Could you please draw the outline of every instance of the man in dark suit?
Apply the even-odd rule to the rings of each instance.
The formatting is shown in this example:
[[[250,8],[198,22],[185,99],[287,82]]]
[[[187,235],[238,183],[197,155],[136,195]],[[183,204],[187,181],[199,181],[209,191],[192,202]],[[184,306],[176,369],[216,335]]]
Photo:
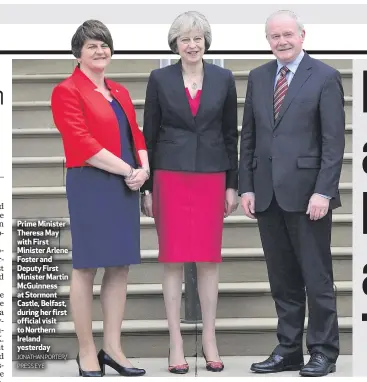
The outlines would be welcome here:
[[[271,289],[278,317],[277,335],[279,343],[266,361],[252,364],[251,370],[260,373],[299,370],[302,376],[322,376],[335,371],[337,358],[339,354],[339,337],[330,245],[332,221],[332,210],[341,205],[338,187],[343,160],[345,119],[344,106],[344,95],[339,72],[318,60],[311,58],[302,48],[305,35],[304,27],[296,15],[289,11],[279,11],[269,17],[266,24],[266,36],[276,59],[251,71],[249,75],[241,136],[239,185],[242,206],[248,218],[257,218]],[[309,314],[306,345],[311,356],[309,362],[304,366],[302,341],[304,328],[306,292]]]

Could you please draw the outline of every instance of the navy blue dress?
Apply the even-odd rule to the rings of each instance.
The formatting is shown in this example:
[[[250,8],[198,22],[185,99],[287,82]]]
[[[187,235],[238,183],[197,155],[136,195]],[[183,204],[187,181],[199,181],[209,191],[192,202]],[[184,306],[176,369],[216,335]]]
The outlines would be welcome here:
[[[139,192],[130,190],[125,183],[123,177],[92,167],[68,168],[66,178],[66,184],[72,241],[72,261],[74,269],[87,268],[113,267],[140,263],[140,225]],[[131,166],[136,167],[136,162],[133,149],[131,133],[129,123],[123,110],[117,101],[113,100],[110,104],[114,111],[119,122],[121,149],[121,158]]]

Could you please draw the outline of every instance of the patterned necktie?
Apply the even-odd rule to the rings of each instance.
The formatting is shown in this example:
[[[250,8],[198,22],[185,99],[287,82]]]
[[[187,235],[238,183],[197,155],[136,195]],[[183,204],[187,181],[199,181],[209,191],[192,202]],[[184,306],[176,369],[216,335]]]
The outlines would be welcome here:
[[[276,120],[278,116],[279,112],[286,93],[288,89],[288,85],[286,77],[286,73],[290,70],[287,67],[283,66],[280,71],[280,76],[278,80],[275,88],[274,97],[274,119]]]

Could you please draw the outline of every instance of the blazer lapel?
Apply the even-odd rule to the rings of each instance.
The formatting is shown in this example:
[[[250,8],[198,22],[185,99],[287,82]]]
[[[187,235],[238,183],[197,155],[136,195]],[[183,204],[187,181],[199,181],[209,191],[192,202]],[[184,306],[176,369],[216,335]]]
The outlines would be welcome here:
[[[182,104],[184,108],[184,112],[187,120],[196,126],[196,120],[205,110],[206,106],[210,100],[210,97],[213,90],[211,85],[215,84],[215,78],[213,78],[212,67],[203,60],[203,80],[199,106],[197,113],[195,117],[193,116],[187,96],[186,92],[183,78],[182,73],[182,64],[181,59],[175,66],[174,70],[175,74],[175,81],[174,85],[177,90],[177,94],[178,100],[177,104],[179,105]]]
[[[299,65],[293,78],[289,86],[288,90],[286,94],[279,112],[278,118],[275,123],[274,129],[278,126],[283,116],[289,107],[292,101],[299,91],[303,85],[312,74],[311,67],[312,67],[310,57],[305,53],[305,54]]]
[[[209,66],[204,60],[203,63],[203,76],[202,91],[201,91],[199,107],[196,116],[196,118],[200,116],[204,111],[205,113],[205,108],[208,103],[210,99],[210,95],[215,91],[212,86],[215,82],[215,78],[213,78],[212,68],[210,64]],[[191,114],[191,109],[190,112]]]
[[[104,116],[108,119],[112,117],[113,119],[114,114],[113,110],[110,106],[109,103],[101,93],[95,90],[98,87],[76,66],[72,75],[74,82],[84,97],[90,101],[92,105],[98,105],[99,114]]]
[[[115,115],[107,99],[99,92],[95,90],[97,88],[95,84],[77,67],[76,67],[73,74],[74,81],[75,81],[78,87],[83,93],[84,96],[90,100],[93,105],[98,105],[98,107],[100,114],[106,116],[108,119],[115,118]],[[134,106],[128,97],[127,97],[118,90],[109,79],[105,78],[106,85],[110,91],[112,96],[117,100],[124,111],[127,118],[129,122],[131,127],[135,125],[136,121],[132,120]]]
[[[195,120],[192,114],[187,96],[183,78],[182,73],[182,64],[180,59],[173,67],[173,72],[172,85],[173,93],[177,101],[176,105],[182,105],[182,109],[185,117],[187,121],[188,121],[193,125],[195,125]]]
[[[265,75],[264,76],[264,84],[265,90],[264,88],[265,102],[265,106],[267,110],[269,117],[272,130],[274,127],[274,108],[273,104],[276,73],[277,69],[277,62],[275,59],[269,67]]]

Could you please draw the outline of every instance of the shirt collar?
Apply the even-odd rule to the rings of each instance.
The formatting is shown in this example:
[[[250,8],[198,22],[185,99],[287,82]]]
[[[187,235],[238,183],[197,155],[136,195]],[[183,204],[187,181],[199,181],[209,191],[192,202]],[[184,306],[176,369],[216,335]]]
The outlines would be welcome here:
[[[278,60],[277,61],[277,74],[279,74],[280,69],[284,66],[286,66],[294,75],[301,61],[304,56],[304,52],[305,51],[301,50],[300,54],[291,62],[285,65],[283,64]]]

